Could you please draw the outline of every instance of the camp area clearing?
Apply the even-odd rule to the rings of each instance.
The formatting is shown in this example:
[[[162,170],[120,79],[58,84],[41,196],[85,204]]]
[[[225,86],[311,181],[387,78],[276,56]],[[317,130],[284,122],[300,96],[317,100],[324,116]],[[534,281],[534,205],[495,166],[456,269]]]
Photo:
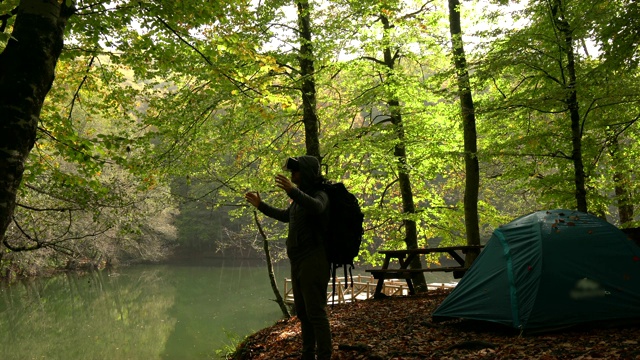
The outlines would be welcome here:
[[[374,298],[382,297],[382,290],[387,279],[405,279],[410,295],[414,295],[415,291],[413,285],[412,278],[415,273],[432,272],[453,272],[454,278],[461,278],[468,269],[465,265],[465,255],[470,251],[475,251],[480,252],[484,245],[465,245],[459,246],[424,248],[401,250],[382,250],[377,252],[386,256],[380,269],[366,269],[377,281],[377,285],[374,294]],[[456,266],[431,266],[419,269],[408,269],[411,262],[417,257],[428,254],[434,254],[438,253],[449,256],[459,264]],[[397,260],[400,268],[391,268],[389,267],[393,260]]]

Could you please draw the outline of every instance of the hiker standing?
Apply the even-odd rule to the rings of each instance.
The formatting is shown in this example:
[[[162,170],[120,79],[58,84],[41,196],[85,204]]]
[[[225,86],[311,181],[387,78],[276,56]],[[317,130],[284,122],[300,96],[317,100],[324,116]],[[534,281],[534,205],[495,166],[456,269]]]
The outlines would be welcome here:
[[[291,264],[291,279],[296,313],[301,323],[302,333],[302,359],[315,359],[317,351],[317,360],[327,360],[331,358],[332,349],[330,328],[326,310],[327,300],[327,289],[330,276],[330,267],[326,257],[323,244],[324,228],[328,221],[329,197],[320,188],[324,179],[321,174],[319,160],[311,155],[287,159],[285,167],[291,174],[290,179],[283,175],[276,175],[276,186],[284,190],[292,201],[286,209],[277,209],[263,202],[258,192],[250,192],[245,195],[245,199],[265,215],[288,224],[288,235],[286,243],[287,254]]]

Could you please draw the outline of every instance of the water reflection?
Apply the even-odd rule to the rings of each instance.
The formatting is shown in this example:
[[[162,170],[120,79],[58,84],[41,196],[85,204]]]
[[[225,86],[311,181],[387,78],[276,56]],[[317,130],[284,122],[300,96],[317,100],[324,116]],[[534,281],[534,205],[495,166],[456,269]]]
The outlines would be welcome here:
[[[229,342],[229,334],[243,336],[275,322],[281,315],[273,299],[265,266],[231,265],[218,263],[214,266],[149,266],[120,269],[117,273],[97,272],[82,276],[67,274],[52,278],[25,282],[0,289],[0,359],[10,359],[215,359],[215,351]],[[279,266],[277,273],[278,279],[284,279],[287,270]]]

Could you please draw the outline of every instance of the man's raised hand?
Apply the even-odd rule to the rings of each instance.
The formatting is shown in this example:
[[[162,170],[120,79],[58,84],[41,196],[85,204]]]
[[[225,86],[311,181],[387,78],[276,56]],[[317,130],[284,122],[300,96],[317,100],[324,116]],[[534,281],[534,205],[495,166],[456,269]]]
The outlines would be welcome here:
[[[257,208],[260,204],[261,202],[261,198],[259,193],[257,192],[249,192],[245,194],[245,199],[253,206]]]
[[[279,174],[276,177],[276,186],[282,189],[288,193],[294,188],[294,186],[290,179],[283,175]]]

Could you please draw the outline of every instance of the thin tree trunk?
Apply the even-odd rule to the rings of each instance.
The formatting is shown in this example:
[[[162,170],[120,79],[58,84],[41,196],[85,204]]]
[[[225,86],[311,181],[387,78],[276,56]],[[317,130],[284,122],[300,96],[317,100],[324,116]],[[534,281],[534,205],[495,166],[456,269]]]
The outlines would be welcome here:
[[[0,239],[5,242],[4,236],[13,216],[17,193],[23,175],[25,162],[36,141],[36,131],[42,106],[46,96],[51,88],[55,74],[55,67],[63,46],[63,36],[67,21],[74,11],[65,5],[66,1],[50,0],[21,0],[19,6],[10,40],[0,56],[0,145],[1,149],[0,154]]]
[[[268,273],[272,289],[276,298],[275,302],[276,301],[280,308],[285,318],[290,318],[291,315],[285,302],[278,289],[277,283],[273,269],[272,259],[270,253],[268,240],[258,219],[257,213],[254,209],[254,219],[260,233],[263,239],[263,247],[265,252],[265,256],[267,264]]]
[[[567,98],[565,101],[569,110],[571,122],[572,144],[572,159],[574,166],[575,197],[577,204],[577,210],[583,212],[588,212],[586,185],[586,176],[584,170],[584,165],[582,159],[582,133],[581,120],[579,112],[579,106],[577,100],[575,58],[572,34],[572,30],[569,23],[566,19],[564,13],[564,5],[562,0],[555,0],[551,6],[551,11],[554,24],[558,31],[562,34],[564,42],[562,45],[567,61],[566,69],[569,80],[565,87],[567,91]]]
[[[317,102],[316,98],[314,59],[312,39],[310,24],[310,8],[308,0],[296,0],[298,20],[300,49],[298,57],[299,59],[301,82],[301,91],[303,107],[303,120],[305,131],[305,136],[306,154],[320,159],[319,128],[316,107]]]
[[[620,154],[620,147],[618,137],[611,136],[608,142],[609,145],[608,149],[614,165],[614,173],[613,177],[614,183],[614,189],[616,197],[616,205],[618,209],[619,219],[621,227],[625,227],[625,224],[633,221],[634,213],[634,207],[629,189],[630,181],[627,171],[628,171],[626,162]]]
[[[399,101],[393,92],[389,92],[387,103],[389,107],[391,122],[395,128],[396,134],[398,141],[394,148],[394,156],[396,157],[398,172],[398,179],[402,201],[402,210],[403,214],[415,214],[416,210],[413,195],[407,160],[405,132],[401,114]],[[403,224],[405,231],[405,236],[404,241],[408,250],[418,248],[417,233],[417,225],[414,219],[404,219]],[[383,50],[384,62],[389,71],[387,81],[392,76],[395,65],[395,59],[389,46],[385,46]],[[412,279],[416,292],[427,292],[427,285],[423,272],[412,274]],[[421,259],[416,256],[410,264],[410,269],[422,269]],[[392,27],[386,16],[380,15],[386,34]]]
[[[477,136],[474,104],[472,96],[461,28],[460,5],[459,0],[449,0],[449,18],[453,57],[457,76],[464,136],[464,153],[466,177],[465,182],[464,207],[466,235],[467,245],[480,245],[478,208],[479,184],[479,163],[477,155]],[[471,252],[466,255],[465,265],[470,266],[480,252]]]

